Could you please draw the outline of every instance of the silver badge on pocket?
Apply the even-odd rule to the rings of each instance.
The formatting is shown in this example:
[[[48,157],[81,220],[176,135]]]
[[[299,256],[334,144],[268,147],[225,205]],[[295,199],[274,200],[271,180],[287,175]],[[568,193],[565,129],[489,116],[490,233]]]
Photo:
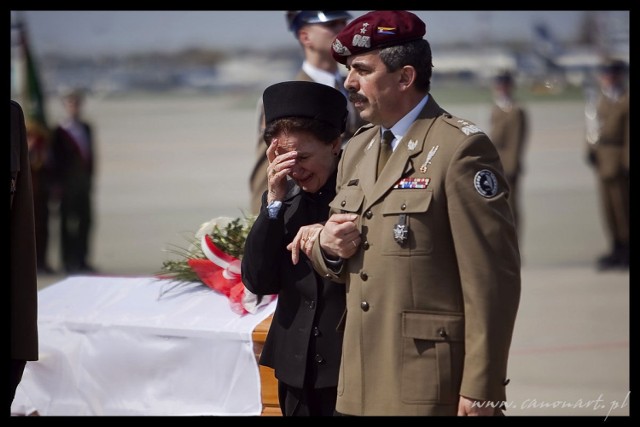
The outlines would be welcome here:
[[[406,214],[400,214],[398,220],[393,229],[394,240],[402,247],[406,241],[408,237],[408,233],[409,229],[408,225],[406,223]]]

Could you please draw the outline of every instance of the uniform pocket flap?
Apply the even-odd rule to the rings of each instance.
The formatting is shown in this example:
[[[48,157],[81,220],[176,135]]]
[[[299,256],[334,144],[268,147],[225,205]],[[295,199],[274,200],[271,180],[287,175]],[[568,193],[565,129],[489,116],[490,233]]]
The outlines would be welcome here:
[[[336,210],[340,210],[344,212],[358,212],[362,205],[364,199],[364,195],[362,191],[359,187],[343,187],[331,202],[330,207]]]
[[[383,215],[393,215],[426,212],[430,204],[432,197],[432,191],[430,191],[419,189],[397,189],[391,191],[385,198],[383,209]]]
[[[402,325],[404,337],[436,341],[464,341],[464,318],[462,314],[408,311],[402,313]]]

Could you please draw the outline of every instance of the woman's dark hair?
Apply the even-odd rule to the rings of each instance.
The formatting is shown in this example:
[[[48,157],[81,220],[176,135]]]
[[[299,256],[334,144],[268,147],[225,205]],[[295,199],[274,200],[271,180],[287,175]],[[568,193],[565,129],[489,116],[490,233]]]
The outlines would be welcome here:
[[[289,133],[295,131],[302,131],[310,133],[319,140],[328,145],[340,136],[341,132],[337,129],[324,122],[315,119],[299,117],[288,117],[275,120],[266,126],[263,134],[263,138],[266,143],[270,144],[273,138],[281,133]]]

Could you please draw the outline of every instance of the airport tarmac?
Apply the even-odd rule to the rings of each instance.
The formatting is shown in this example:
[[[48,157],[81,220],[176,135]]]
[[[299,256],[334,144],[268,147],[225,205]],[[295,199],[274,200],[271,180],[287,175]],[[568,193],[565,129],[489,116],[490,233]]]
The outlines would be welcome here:
[[[589,416],[605,418],[630,415],[630,377],[629,360],[630,334],[629,311],[630,302],[629,271],[596,272],[593,261],[607,250],[594,175],[585,162],[583,103],[553,100],[528,103],[531,131],[522,181],[522,295],[510,357],[507,416]],[[184,97],[155,96],[87,99],[86,116],[94,123],[98,147],[95,210],[96,214],[91,261],[103,276],[150,276],[158,272],[163,260],[174,258],[165,251],[171,244],[185,246],[184,233],[195,232],[203,222],[218,216],[242,216],[249,206],[248,176],[253,165],[256,140],[255,96],[242,95]],[[437,98],[441,105],[457,116],[476,122],[481,128],[487,129],[489,106],[481,104],[447,104]],[[50,240],[50,265],[59,270],[57,228],[54,211]],[[61,117],[61,109],[56,100],[48,101],[51,122]],[[40,289],[55,283],[66,275],[39,276]]]

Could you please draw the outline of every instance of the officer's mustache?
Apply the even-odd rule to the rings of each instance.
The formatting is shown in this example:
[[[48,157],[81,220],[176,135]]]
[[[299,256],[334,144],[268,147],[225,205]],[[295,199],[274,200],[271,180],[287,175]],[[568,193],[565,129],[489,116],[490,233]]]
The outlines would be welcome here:
[[[349,101],[353,103],[356,102],[366,102],[367,100],[368,99],[364,96],[360,95],[356,92],[349,92],[348,99]]]

